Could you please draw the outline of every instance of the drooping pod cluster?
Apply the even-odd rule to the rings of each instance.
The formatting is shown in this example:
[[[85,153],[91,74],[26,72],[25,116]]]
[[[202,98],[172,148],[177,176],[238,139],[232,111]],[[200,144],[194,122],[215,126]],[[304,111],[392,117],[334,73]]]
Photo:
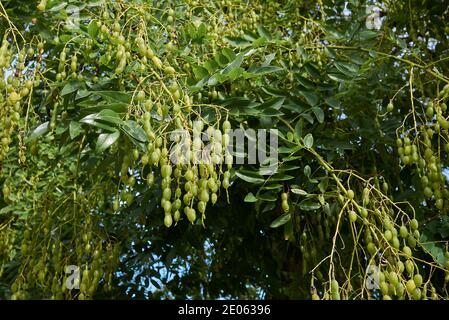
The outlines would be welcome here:
[[[60,199],[56,196],[53,188],[61,190],[67,187],[66,178],[60,179],[77,158],[67,158],[65,164],[55,171],[56,178],[46,187],[48,203],[38,202],[38,195],[43,190],[38,188],[42,174],[47,169],[45,163],[39,163],[36,169],[37,174],[27,177],[21,170],[12,179],[5,181],[4,188],[8,188],[8,192],[3,194],[3,199],[15,207],[19,212],[23,212],[24,230],[19,239],[19,245],[13,246],[14,237],[9,232],[14,219],[2,223],[2,236],[0,240],[1,258],[4,263],[13,260],[22,262],[17,267],[20,275],[11,282],[11,299],[32,299],[34,292],[45,292],[44,297],[54,299],[66,299],[70,298],[89,299],[94,296],[99,286],[106,290],[111,287],[114,271],[117,267],[120,250],[120,245],[116,242],[99,235],[105,231],[98,227],[98,216],[91,215],[92,210],[104,210],[104,201],[103,190],[92,190],[92,192],[84,192],[81,187],[74,198],[64,200],[70,204],[69,209],[59,212],[55,219],[55,210],[60,204]],[[29,165],[35,165],[34,157],[30,156]],[[11,272],[11,266],[1,265],[6,268],[5,272]],[[34,209],[30,212],[24,211],[30,208]],[[3,235],[9,237],[3,240]],[[40,151],[45,154],[47,150]]]
[[[28,98],[32,91],[34,86],[39,84],[39,78],[34,76],[34,70],[40,69],[40,62],[34,63],[34,68],[30,67],[30,61],[35,58],[35,51],[31,44],[27,50],[24,46],[18,53],[9,43],[7,36],[5,36],[2,41],[0,49],[0,143],[0,162],[2,162],[9,150],[10,145],[15,137],[19,136],[19,140],[23,138],[17,134],[20,130],[21,115]],[[25,163],[25,154],[22,140],[20,140],[19,159],[21,163]],[[38,46],[40,51],[43,45],[41,42]]]
[[[352,254],[367,257],[368,263],[365,270],[359,271],[366,276],[363,281],[366,292],[368,298],[375,298],[378,293],[384,300],[395,299],[416,299],[437,298],[434,288],[425,285],[424,277],[430,276],[418,266],[418,261],[414,258],[416,248],[420,242],[420,234],[418,230],[418,220],[410,218],[398,207],[381,194],[388,191],[388,187],[382,187],[383,191],[377,190],[372,186],[363,188],[360,198],[349,188],[345,194],[341,194],[340,200],[341,206],[339,219],[347,219],[352,230],[363,237],[364,248],[361,252],[356,248]],[[332,278],[327,291],[323,294],[323,299],[337,299],[348,298],[351,294],[350,288],[340,286],[337,278]]]
[[[148,106],[151,102],[141,100],[146,109],[143,115],[143,126],[149,141],[143,154],[135,149],[132,156],[125,156],[122,164],[121,179],[131,189],[135,183],[135,178],[129,169],[134,164],[140,167],[148,186],[152,187],[155,182],[155,173],[159,172],[161,177],[161,200],[160,205],[164,212],[164,224],[168,227],[180,220],[183,214],[191,223],[195,222],[199,213],[204,223],[206,209],[208,204],[214,205],[218,200],[220,188],[227,190],[230,185],[230,180],[233,158],[227,148],[230,142],[230,137],[228,133],[230,129],[229,121],[224,121],[219,129],[217,124],[208,126],[205,131],[203,121],[191,121],[181,126],[174,121],[173,131],[167,132],[171,139],[165,139],[161,136],[156,137],[151,124],[151,117]],[[120,206],[117,199],[115,210]]]
[[[421,115],[424,123],[418,125],[415,129],[398,136],[396,143],[398,148],[397,151],[401,161],[404,166],[411,166],[417,173],[421,182],[421,187],[426,198],[439,210],[441,210],[448,205],[449,196],[449,192],[446,187],[446,180],[443,174],[442,170],[445,164],[445,157],[449,152],[449,122],[446,118],[447,106],[444,101],[449,95],[445,92],[449,91],[449,86],[445,86],[441,91],[438,99],[432,100],[428,102]]]
[[[388,182],[377,180],[373,183],[358,177],[347,179],[348,188],[342,185],[341,175],[330,188],[340,190],[336,196],[316,195],[289,185],[289,192],[280,193],[281,208],[288,219],[283,221],[285,239],[298,246],[302,255],[301,265],[304,277],[310,271],[309,266],[317,266],[312,269],[311,286],[311,299],[350,299],[361,294],[364,298],[377,299],[439,299],[439,295],[430,283],[433,273],[424,268],[419,258],[423,245],[418,221],[409,207],[393,202],[389,195],[391,191]],[[363,292],[355,292],[347,281],[341,282],[342,272],[348,277],[347,270],[358,277]],[[342,255],[351,255],[353,263],[349,268],[341,271],[338,265]],[[448,269],[449,264],[441,266],[435,262],[431,268]],[[346,249],[347,244],[352,241],[359,245]],[[366,262],[357,264],[357,260]],[[317,198],[316,202],[309,200]],[[445,272],[449,275],[449,269]]]

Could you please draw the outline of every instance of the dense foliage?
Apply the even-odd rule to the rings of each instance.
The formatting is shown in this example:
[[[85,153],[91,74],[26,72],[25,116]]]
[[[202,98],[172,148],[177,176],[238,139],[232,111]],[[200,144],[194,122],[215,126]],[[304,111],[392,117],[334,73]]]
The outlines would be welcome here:
[[[280,1],[210,0],[135,1],[3,0],[0,4],[0,129],[0,298],[15,299],[206,298],[371,299],[436,299],[448,297],[449,267],[449,194],[447,176],[449,145],[449,122],[446,102],[449,97],[449,73],[448,2],[444,0],[371,1],[356,0]],[[231,142],[230,129],[277,129],[279,148],[276,174],[262,175],[259,165],[239,164],[224,149]],[[188,150],[202,150],[206,143],[199,138],[202,133],[210,139],[210,161],[193,162],[196,153],[186,154],[172,134],[181,129],[194,135],[186,143]],[[66,265],[81,267],[80,288],[71,290],[66,285]],[[172,163],[171,156],[182,157],[189,162]]]

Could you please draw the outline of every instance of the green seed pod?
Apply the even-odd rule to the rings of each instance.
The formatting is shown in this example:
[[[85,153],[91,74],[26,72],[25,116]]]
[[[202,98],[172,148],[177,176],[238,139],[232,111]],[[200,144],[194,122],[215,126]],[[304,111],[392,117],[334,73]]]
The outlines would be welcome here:
[[[206,203],[209,201],[209,193],[206,189],[202,189],[201,193],[200,194],[200,200]]]
[[[412,294],[416,288],[416,285],[413,279],[409,279],[406,284],[406,289],[408,293]]]
[[[400,242],[398,238],[396,237],[398,236],[394,236],[392,240],[392,245],[395,249],[399,249],[400,247]]]
[[[416,239],[411,235],[410,234],[407,238],[407,242],[410,248],[412,248],[412,249],[416,247],[417,243]]]
[[[409,258],[407,261],[406,259],[405,265],[405,269],[409,275],[413,274],[414,269],[414,265],[412,261]]]
[[[179,221],[181,216],[179,210],[176,210],[174,213],[174,218],[175,222],[178,222]]]
[[[399,234],[403,239],[404,237],[404,239],[408,237],[408,231],[407,226],[406,228],[403,224],[400,228]]]
[[[416,287],[420,287],[423,283],[423,277],[418,273],[416,274],[415,275],[413,279],[415,283]]]
[[[354,223],[354,221],[355,223],[357,219],[357,215],[355,211],[351,210],[350,210],[348,214],[348,215],[350,222]]]
[[[170,188],[165,188],[163,191],[163,199],[168,200],[172,199],[171,198],[172,193]]]
[[[145,99],[145,92],[142,90],[141,90],[137,93],[136,97],[136,101],[139,102],[143,102]]]
[[[154,185],[154,175],[152,172],[148,174],[147,177],[147,185],[150,187]]]
[[[213,206],[216,202],[217,202],[218,198],[217,194],[215,192],[213,194],[212,192],[211,198],[211,202]]]
[[[387,106],[387,112],[389,112],[393,111],[394,107],[394,106],[391,100],[390,101]]]
[[[434,113],[434,109],[430,104],[426,110],[426,115],[430,120],[433,117]]]
[[[412,256],[412,252],[410,248],[411,247],[405,246],[404,246],[402,250],[404,254],[408,257]]]
[[[377,250],[377,249],[374,244],[375,243],[369,242],[367,245],[367,249],[369,253],[373,256],[376,254]]]
[[[282,201],[281,205],[284,212],[288,212],[289,210],[289,204],[287,200],[282,200]]]
[[[368,216],[368,210],[365,208],[361,208],[360,213],[363,218],[367,218]]]
[[[391,241],[393,237],[393,235],[391,231],[392,230],[387,229],[386,231],[385,229],[384,236],[387,241]]]
[[[161,174],[163,178],[165,178],[171,176],[172,172],[172,167],[170,165],[166,164],[162,166],[161,170]]]
[[[416,219],[412,219],[410,222],[410,226],[413,230],[417,230],[418,229],[418,225],[419,225],[417,220]]]
[[[347,195],[348,199],[352,200],[353,198],[354,200],[355,193],[354,195],[354,191],[350,189],[347,190]]]
[[[188,219],[192,224],[195,222],[196,218],[196,214],[195,209],[187,207],[186,207],[184,211],[185,212]]]
[[[163,203],[163,208],[166,215],[171,213],[172,205],[170,201],[164,199],[162,200],[166,200]]]
[[[198,211],[203,214],[205,213],[206,209],[206,203],[202,201],[199,201],[198,204]]]
[[[167,228],[171,227],[172,223],[173,225],[173,220],[171,215],[170,214],[166,214],[164,218],[164,224]]]

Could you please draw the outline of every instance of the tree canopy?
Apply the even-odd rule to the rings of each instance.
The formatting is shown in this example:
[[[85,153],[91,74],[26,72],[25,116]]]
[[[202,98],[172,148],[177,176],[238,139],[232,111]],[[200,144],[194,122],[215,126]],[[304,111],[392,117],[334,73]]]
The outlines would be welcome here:
[[[447,103],[449,94],[449,10],[446,0],[368,1],[360,0],[276,1],[254,0],[178,0],[150,1],[2,0],[0,7],[0,245],[0,299],[216,299],[221,298],[290,299],[448,299],[449,265],[449,196],[448,183],[449,125]],[[235,142],[230,133],[237,128],[247,133],[245,147],[251,143],[250,130],[274,132],[277,140],[276,172],[263,172],[264,163],[239,163],[225,148]],[[68,266],[80,267],[75,289],[68,287]],[[207,146],[209,158],[195,162],[195,152]],[[176,132],[189,133],[182,145]]]

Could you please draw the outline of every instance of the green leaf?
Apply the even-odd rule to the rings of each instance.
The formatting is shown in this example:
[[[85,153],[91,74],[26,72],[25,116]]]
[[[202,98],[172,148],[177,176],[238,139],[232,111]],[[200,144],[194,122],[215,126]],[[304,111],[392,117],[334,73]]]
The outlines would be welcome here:
[[[98,113],[92,114],[91,114],[81,119],[79,122],[84,123],[91,125],[96,126],[100,128],[105,129],[109,131],[114,131],[116,130],[112,127],[101,123],[101,121],[106,122],[113,125],[118,126],[124,123],[116,112],[113,111],[108,109],[105,109]]]
[[[312,110],[316,117],[319,123],[323,123],[324,121],[324,114],[323,110],[319,107],[313,107]]]
[[[123,121],[117,113],[109,109],[104,109],[95,115],[96,120],[105,121],[111,123],[118,124],[118,125],[123,123]]]
[[[76,121],[71,121],[69,125],[69,133],[70,137],[72,140],[78,136],[82,132],[82,128],[80,123]]]
[[[267,41],[268,42],[266,38],[262,37],[259,38],[252,42],[252,47],[256,48],[261,47],[267,45]]]
[[[251,193],[248,193],[244,199],[244,202],[256,202],[257,200],[257,198],[252,194],[254,193],[249,192]]]
[[[327,76],[331,79],[338,82],[344,82],[349,80],[349,78],[344,76],[344,75],[340,73],[335,72],[333,73],[328,73]]]
[[[264,193],[261,193],[257,195],[257,199],[258,199],[262,201],[266,201],[270,202],[277,201],[278,198],[276,193],[272,192],[268,192]]]
[[[87,3],[87,7],[95,7],[100,6],[104,4],[105,0],[91,0]]]
[[[430,242],[426,235],[424,234],[423,233],[420,240],[422,245],[432,256],[435,261],[438,262],[441,266],[445,266],[447,260],[445,256],[445,252],[446,250],[442,247],[433,242]]]
[[[304,65],[304,67],[309,75],[313,78],[318,78],[320,77],[320,73],[318,69],[314,66],[312,64],[308,63],[309,64]]]
[[[269,184],[262,187],[261,186],[261,190],[276,190],[281,188],[284,186],[281,184],[277,183],[275,184]]]
[[[34,129],[31,133],[29,137],[30,140],[33,140],[43,135],[49,131],[49,121],[43,123]]]
[[[279,174],[276,174],[271,177],[270,176],[270,181],[275,182],[281,181],[285,181],[290,180],[296,178],[293,176],[281,173],[277,173]]]
[[[285,91],[283,90],[268,86],[267,84],[266,86],[262,86],[261,89],[266,93],[272,96],[281,97],[285,97]]]
[[[303,113],[302,112],[301,117],[305,119],[311,124],[315,123],[314,122],[314,119],[312,115],[311,114],[306,112],[307,113]]]
[[[229,62],[235,60],[237,56],[234,52],[234,51],[228,48],[224,48],[222,51],[222,54],[226,57]]]
[[[100,96],[104,99],[110,102],[119,103],[123,103],[128,104],[130,103],[132,98],[131,94],[125,92],[115,91],[96,91],[95,94]]]
[[[297,170],[301,168],[303,166],[296,165],[282,164],[281,168],[282,172],[289,171]],[[301,146],[298,146],[294,148],[296,149],[298,147],[300,147]]]
[[[236,175],[241,179],[247,182],[255,184],[259,184],[264,182],[265,181],[258,173],[251,171],[243,170],[239,170],[241,171],[236,171]]]
[[[328,56],[332,58],[333,59],[337,59],[337,54],[335,50],[327,47],[325,47],[324,50]]]
[[[285,108],[292,111],[292,112],[301,114],[302,113],[306,110],[310,108],[310,106],[308,104],[298,97],[291,96],[293,97],[288,97],[284,103],[283,108]]]
[[[302,196],[307,195],[307,192],[301,189],[298,189],[294,188],[289,190],[291,191],[291,192],[295,194],[302,195]]]
[[[375,38],[379,36],[381,34],[370,30],[364,30],[359,33],[359,36],[361,40],[366,40]]]
[[[283,158],[283,162],[286,163],[284,162],[296,161],[302,158],[301,156],[290,156]]]
[[[132,120],[129,120],[125,122],[124,123],[121,127],[125,133],[134,139],[139,142],[146,142],[148,141],[147,136],[145,132],[136,122]]]
[[[233,46],[238,47],[245,48],[249,46],[251,46],[251,42],[242,38],[238,37],[224,37],[224,40]]]
[[[222,71],[223,74],[227,74],[236,69],[240,66],[243,61],[244,56],[241,52],[229,65],[225,67]]]
[[[257,34],[254,33],[248,30],[246,30],[243,35],[243,38],[247,40],[253,42],[251,41],[255,41],[258,37]]]
[[[60,93],[61,96],[64,96],[72,93],[76,91],[80,88],[80,83],[77,81],[70,81],[64,86]]]
[[[245,75],[245,79],[249,79],[255,77],[264,75],[281,71],[283,70],[282,68],[275,66],[261,66],[250,69],[249,68]]]
[[[266,101],[262,104],[257,107],[258,110],[262,110],[270,108],[272,109],[279,110],[282,106],[285,100],[285,97],[276,97],[278,98],[273,98]]]
[[[344,64],[343,62],[334,62],[335,67],[343,74],[348,77],[350,78],[354,77],[357,73],[358,69],[354,70],[350,67],[348,67],[348,64]]]
[[[204,63],[204,67],[207,69],[210,74],[213,74],[219,67],[218,63],[216,61],[212,60],[209,60]]]
[[[288,223],[284,224],[284,240],[289,241],[293,243],[295,243],[295,240],[294,229],[292,221],[290,220]]]
[[[320,182],[318,186],[321,192],[324,193],[326,192],[328,185],[329,180],[326,176],[325,178],[323,178]]]
[[[291,218],[291,214],[289,213],[284,213],[273,221],[270,225],[271,228],[276,228],[281,226],[288,222]]]
[[[359,68],[356,64],[342,61],[339,61],[336,65],[338,64],[340,68],[344,68],[346,70],[350,73],[353,75],[351,76],[356,76],[359,72]]]
[[[266,55],[263,64],[262,62],[262,67],[269,66],[270,66],[271,63],[276,56],[275,52],[270,54]]]
[[[47,12],[54,12],[61,11],[67,6],[67,2],[62,2],[58,4],[56,4],[56,5],[46,9]]]
[[[96,147],[96,152],[100,153],[101,152],[102,152],[108,148],[113,144],[116,142],[120,135],[120,131],[116,131],[112,133],[104,133],[99,135],[97,140]]]
[[[304,86],[304,87],[308,89],[312,89],[315,88],[315,84],[311,81],[304,77],[297,75],[295,77],[300,84]]]
[[[300,120],[298,120],[295,126],[294,136],[299,142],[299,140],[302,136],[303,122],[301,118]]]
[[[313,137],[311,133],[307,134],[304,138],[304,145],[308,148],[312,148],[314,141]]]
[[[88,28],[88,33],[92,38],[96,38],[97,35],[99,30],[96,20],[93,20],[89,23]]]
[[[79,113],[86,114],[97,113],[101,111],[106,109],[114,111],[116,113],[124,113],[128,111],[129,104],[117,102],[118,103],[101,103],[97,104],[94,102],[90,105],[95,104],[93,107],[82,108]]]
[[[310,211],[319,209],[321,207],[320,203],[309,201],[311,200],[306,200],[302,202],[301,202],[299,206],[300,208],[301,209],[305,211]]]
[[[200,66],[194,65],[191,67],[193,68],[193,72],[195,76],[196,80],[200,80],[208,76],[209,74],[207,69]]]
[[[304,175],[309,178],[311,174],[311,167],[308,165],[307,164],[304,168]]]
[[[227,75],[230,81],[234,81],[240,77],[244,72],[244,69],[241,67],[237,67],[228,73]]]
[[[220,53],[218,53],[214,58],[217,63],[222,67],[226,66],[229,62],[231,60],[228,60],[226,56]]]
[[[339,109],[340,107],[340,102],[336,99],[334,97],[330,97],[325,99],[326,104],[335,109]]]
[[[260,25],[257,28],[257,30],[260,36],[264,38],[269,41],[273,40],[272,39],[272,37],[270,33],[264,26]]]
[[[205,24],[203,23],[201,23],[196,33],[196,37],[197,39],[202,38],[207,34],[207,28]]]
[[[78,100],[84,99],[85,98],[92,94],[92,92],[87,90],[81,89],[82,90],[78,90],[76,95],[75,97],[75,101]]]
[[[79,121],[86,124],[97,127],[102,129],[107,130],[112,132],[116,130],[114,127],[100,122],[96,121],[95,116],[96,118],[96,114],[93,114],[89,115],[80,120]]]
[[[216,73],[210,77],[207,82],[208,85],[210,86],[214,86],[220,83],[222,83],[229,79],[229,75],[224,75],[220,73]]]
[[[306,91],[300,91],[299,93],[305,98],[307,102],[310,106],[314,106],[318,103],[319,99],[317,95],[315,93]]]

